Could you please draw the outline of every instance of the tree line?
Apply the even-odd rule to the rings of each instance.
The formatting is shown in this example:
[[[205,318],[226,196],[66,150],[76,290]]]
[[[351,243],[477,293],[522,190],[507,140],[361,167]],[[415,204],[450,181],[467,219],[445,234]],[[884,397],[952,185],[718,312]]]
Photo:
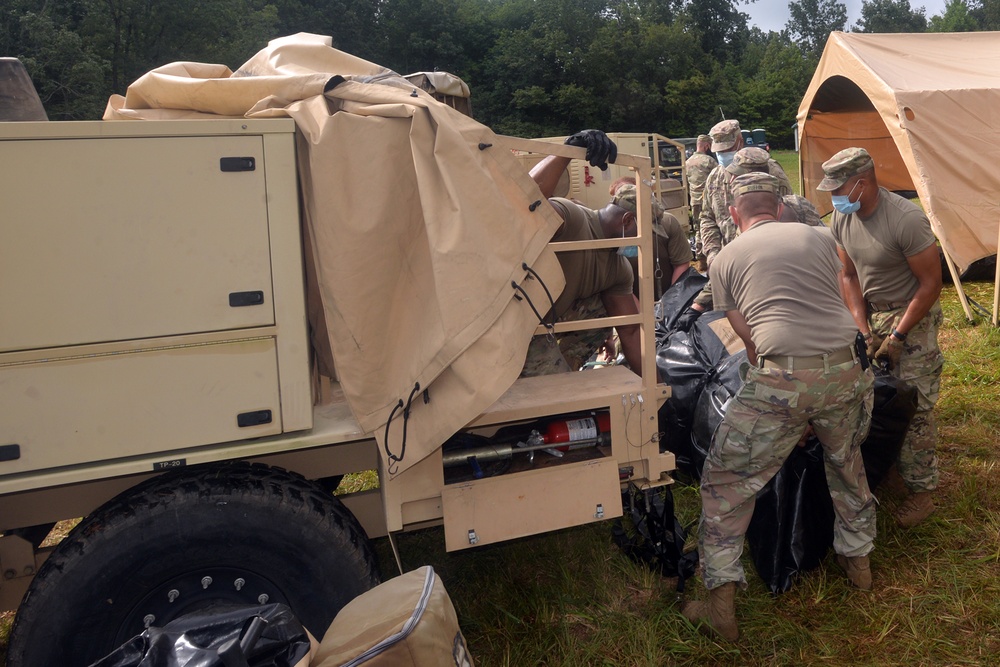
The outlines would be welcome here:
[[[913,8],[908,0],[864,0],[858,25],[847,26],[847,6],[834,0],[791,0],[789,24],[782,31],[761,32],[734,0],[6,0],[0,19],[0,56],[18,56],[28,69],[51,120],[100,118],[110,93],[123,93],[131,82],[151,69],[175,60],[224,64],[234,70],[275,37],[303,31],[333,36],[334,47],[404,74],[438,69],[457,74],[471,86],[474,117],[501,133],[529,137],[561,135],[587,126],[622,132],[656,132],[674,137],[701,134],[723,117],[740,119],[744,127],[766,127],[773,145],[790,147],[796,112],[830,31],[897,32],[997,30],[1000,26],[1000,0],[949,0],[942,15],[927,17],[923,7]]]

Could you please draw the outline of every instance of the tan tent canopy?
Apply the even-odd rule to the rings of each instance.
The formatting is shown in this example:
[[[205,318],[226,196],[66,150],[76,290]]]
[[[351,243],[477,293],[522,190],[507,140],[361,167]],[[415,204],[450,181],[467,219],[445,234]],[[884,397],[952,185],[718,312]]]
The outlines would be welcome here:
[[[839,149],[861,145],[873,155],[880,184],[892,190],[915,190],[946,253],[964,271],[973,261],[996,254],[1000,215],[1000,111],[1000,33],[861,34],[833,32],[798,111],[802,191],[824,214],[832,210],[829,194],[814,190],[823,176],[821,164]]]

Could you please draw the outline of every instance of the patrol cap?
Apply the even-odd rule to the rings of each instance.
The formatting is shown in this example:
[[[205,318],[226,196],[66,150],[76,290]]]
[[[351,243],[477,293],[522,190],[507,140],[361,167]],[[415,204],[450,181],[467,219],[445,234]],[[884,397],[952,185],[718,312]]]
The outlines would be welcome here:
[[[751,172],[736,177],[732,184],[733,197],[736,199],[745,194],[759,192],[769,192],[777,196],[779,188],[778,180],[769,174],[760,172]]]
[[[709,133],[713,142],[711,148],[712,152],[726,151],[733,147],[741,136],[741,130],[738,121],[734,120],[724,120],[712,127]]]
[[[610,202],[632,213],[636,213],[637,209],[637,185],[625,183],[619,186],[612,198]],[[657,201],[655,197],[651,197],[651,209],[654,221],[658,219],[664,210],[661,204]]]
[[[697,138],[697,142],[700,143],[708,142],[712,141],[712,137],[706,134],[700,134]]]
[[[729,173],[737,176],[748,173],[758,171],[767,171],[770,158],[770,154],[765,150],[757,147],[746,147],[736,152],[732,162],[725,168]]]
[[[822,164],[825,177],[816,188],[819,191],[833,191],[843,185],[852,177],[873,168],[874,163],[870,155],[864,148],[852,147],[841,150]]]

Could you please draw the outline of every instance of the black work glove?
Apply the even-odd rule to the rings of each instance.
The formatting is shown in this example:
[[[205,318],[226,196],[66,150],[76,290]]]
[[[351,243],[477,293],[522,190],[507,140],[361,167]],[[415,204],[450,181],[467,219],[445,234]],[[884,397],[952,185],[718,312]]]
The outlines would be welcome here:
[[[602,131],[589,129],[575,133],[565,140],[564,144],[574,146],[586,148],[586,158],[591,166],[599,167],[603,171],[607,171],[609,162],[614,162],[617,157],[617,145]]]
[[[695,321],[701,316],[702,311],[689,307],[679,315],[674,322],[674,330],[689,332]]]

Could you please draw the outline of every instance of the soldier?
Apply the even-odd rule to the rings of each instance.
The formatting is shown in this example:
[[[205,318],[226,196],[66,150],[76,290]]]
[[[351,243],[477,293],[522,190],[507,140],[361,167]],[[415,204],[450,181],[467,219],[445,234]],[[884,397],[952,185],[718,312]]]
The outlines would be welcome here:
[[[713,169],[706,181],[703,197],[703,206],[699,220],[699,232],[710,277],[711,267],[716,256],[722,248],[735,237],[738,231],[731,218],[728,209],[732,202],[730,184],[734,176],[725,170],[744,144],[739,124],[737,120],[727,120],[714,125],[710,132],[713,142],[711,147],[719,160],[719,166]],[[688,327],[699,314],[712,308],[712,287],[711,281],[695,299],[690,310],[677,320],[680,327]],[[779,194],[783,196],[792,193],[791,184],[779,164],[768,157],[768,172],[779,181]]]
[[[577,320],[639,313],[638,304],[632,292],[633,274],[627,258],[618,253],[617,248],[558,253],[558,258],[566,278],[566,287],[552,308],[558,320]],[[564,198],[550,198],[570,160],[559,156],[547,156],[530,171],[531,176],[564,222],[551,240],[556,241],[587,240],[637,235],[636,207],[629,210],[613,200],[597,212]],[[537,336],[531,341],[522,377],[576,370],[604,343],[611,330],[588,330],[561,335],[556,343],[549,336]],[[617,157],[617,147],[604,132],[596,130],[585,130],[568,137],[565,143],[586,148],[589,164],[605,169]],[[638,324],[617,327],[625,358],[633,372],[641,373],[640,334]]]
[[[838,281],[839,264],[833,239],[820,228],[777,223],[780,185],[770,174],[752,173],[736,178],[730,214],[743,233],[720,252],[713,266],[715,308],[723,311],[746,347],[748,366],[743,370],[744,384],[728,406],[708,452],[701,478],[702,513],[699,530],[699,548],[708,600],[687,603],[681,608],[684,616],[732,642],[739,638],[734,605],[735,588],[747,586],[740,560],[744,538],[757,495],[780,468],[810,426],[823,446],[826,475],[836,516],[833,541],[838,562],[853,585],[868,591],[872,585],[868,554],[873,548],[876,525],[875,502],[867,483],[859,446],[868,432],[873,401],[873,375],[859,349],[859,332],[840,296]]]
[[[845,302],[867,340],[870,357],[918,390],[918,408],[908,430],[895,465],[909,495],[894,514],[901,527],[911,527],[925,520],[935,509],[932,495],[939,482],[936,427],[933,408],[938,398],[943,359],[936,337],[943,318],[939,298],[943,284],[939,252],[928,219],[918,206],[878,185],[872,158],[864,148],[850,148],[840,151],[822,164],[825,177],[816,189],[831,192],[834,208],[831,225],[843,266],[841,281]]]
[[[678,220],[654,198],[651,200],[653,225],[654,281],[654,299],[658,300],[664,290],[675,282],[688,270],[692,257],[692,252],[686,235]],[[634,212],[636,208],[636,189],[634,177],[621,177],[612,184],[612,201],[625,208]],[[637,265],[638,255],[636,246],[629,246],[622,249],[622,254],[628,258],[633,270],[633,275],[637,276]],[[633,293],[638,298],[638,281],[634,280]]]
[[[770,173],[769,165],[771,161],[769,153],[763,149],[755,147],[745,147],[736,152],[730,165],[725,168],[733,177],[752,172]],[[822,219],[814,205],[805,198],[795,194],[785,194],[782,198],[783,208],[779,220],[784,221],[795,221],[812,226],[819,226],[823,225]],[[729,238],[726,242],[733,240]]]
[[[702,134],[697,137],[696,152],[686,160],[687,179],[690,193],[690,203],[693,217],[697,221],[700,215],[702,204],[702,197],[705,183],[709,174],[718,164],[717,160],[710,154],[712,140],[710,136]]]

